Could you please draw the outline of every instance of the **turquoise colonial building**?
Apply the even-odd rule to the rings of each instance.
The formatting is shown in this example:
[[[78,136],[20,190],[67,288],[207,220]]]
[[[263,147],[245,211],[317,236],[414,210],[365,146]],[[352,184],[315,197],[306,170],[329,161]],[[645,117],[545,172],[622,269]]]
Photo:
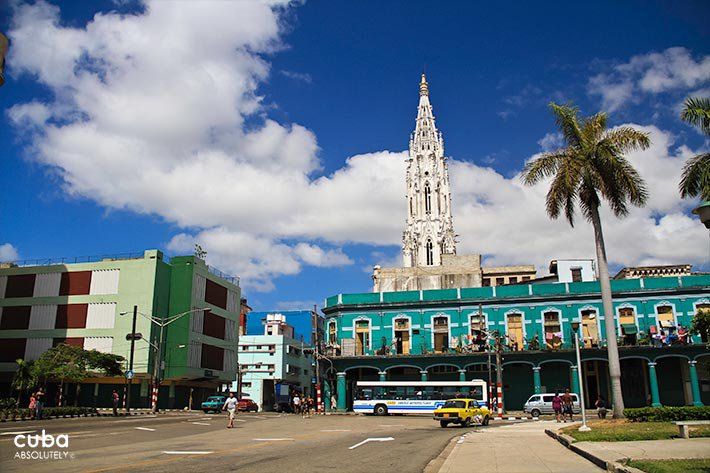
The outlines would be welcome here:
[[[502,358],[504,403],[507,410],[520,409],[531,394],[568,388],[579,391],[572,325],[577,321],[582,342],[581,359],[586,401],[591,403],[600,395],[610,400],[604,319],[598,281],[569,283],[507,285],[507,286],[375,293],[341,294],[326,299],[323,311],[326,316],[326,345],[332,365],[328,371],[330,381],[337,394],[337,409],[343,410],[351,408],[355,382],[359,380],[452,380],[489,379],[488,352],[493,346],[485,339],[485,332],[497,331],[503,339]],[[619,342],[624,400],[627,408],[648,405],[701,405],[710,403],[710,353],[704,340],[686,333],[696,311],[710,307],[710,275],[617,280],[612,281],[615,327]],[[493,378],[495,383],[495,356],[492,356]]]

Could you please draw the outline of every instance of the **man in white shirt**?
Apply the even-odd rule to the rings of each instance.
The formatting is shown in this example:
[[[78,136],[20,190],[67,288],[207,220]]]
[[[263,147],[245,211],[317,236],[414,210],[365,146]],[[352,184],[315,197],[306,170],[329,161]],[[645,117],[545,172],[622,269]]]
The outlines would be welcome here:
[[[229,422],[227,428],[233,428],[233,424],[237,413],[238,400],[234,397],[234,393],[230,392],[228,397],[225,402],[222,409],[228,411],[229,415]]]
[[[300,413],[300,408],[301,400],[297,392],[294,396],[293,400],[294,412],[296,414]]]

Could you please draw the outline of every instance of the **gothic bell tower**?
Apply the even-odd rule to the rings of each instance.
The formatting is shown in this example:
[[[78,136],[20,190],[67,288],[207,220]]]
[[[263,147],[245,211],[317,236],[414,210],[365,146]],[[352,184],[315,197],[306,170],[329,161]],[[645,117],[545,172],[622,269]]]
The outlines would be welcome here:
[[[429,99],[428,82],[422,73],[420,85],[420,96],[415,131],[410,138],[406,177],[407,193],[407,215],[406,226],[403,236],[403,249],[404,267],[437,266],[442,265],[442,254],[456,254],[455,241],[452,218],[450,186],[442,136],[436,127],[432,109]]]

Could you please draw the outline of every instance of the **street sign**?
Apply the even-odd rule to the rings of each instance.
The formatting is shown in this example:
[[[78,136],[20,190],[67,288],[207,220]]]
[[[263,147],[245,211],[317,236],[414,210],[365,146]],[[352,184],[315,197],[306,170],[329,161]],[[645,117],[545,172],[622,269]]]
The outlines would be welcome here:
[[[132,379],[134,376],[134,372],[132,370],[128,370],[127,372],[126,370],[126,378],[128,379]]]
[[[133,333],[135,334],[128,333],[130,334],[126,334],[126,340],[129,341],[133,339],[134,340],[140,340],[143,338],[141,333]]]

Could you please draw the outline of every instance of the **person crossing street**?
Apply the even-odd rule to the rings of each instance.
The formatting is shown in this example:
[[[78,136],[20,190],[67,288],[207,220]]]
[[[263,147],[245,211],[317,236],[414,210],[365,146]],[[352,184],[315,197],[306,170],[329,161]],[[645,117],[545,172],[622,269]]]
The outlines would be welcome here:
[[[234,396],[234,392],[230,392],[228,397],[225,401],[224,406],[223,404],[222,410],[226,410],[229,414],[229,420],[227,428],[234,428],[234,420],[237,414],[237,410],[238,402]]]

